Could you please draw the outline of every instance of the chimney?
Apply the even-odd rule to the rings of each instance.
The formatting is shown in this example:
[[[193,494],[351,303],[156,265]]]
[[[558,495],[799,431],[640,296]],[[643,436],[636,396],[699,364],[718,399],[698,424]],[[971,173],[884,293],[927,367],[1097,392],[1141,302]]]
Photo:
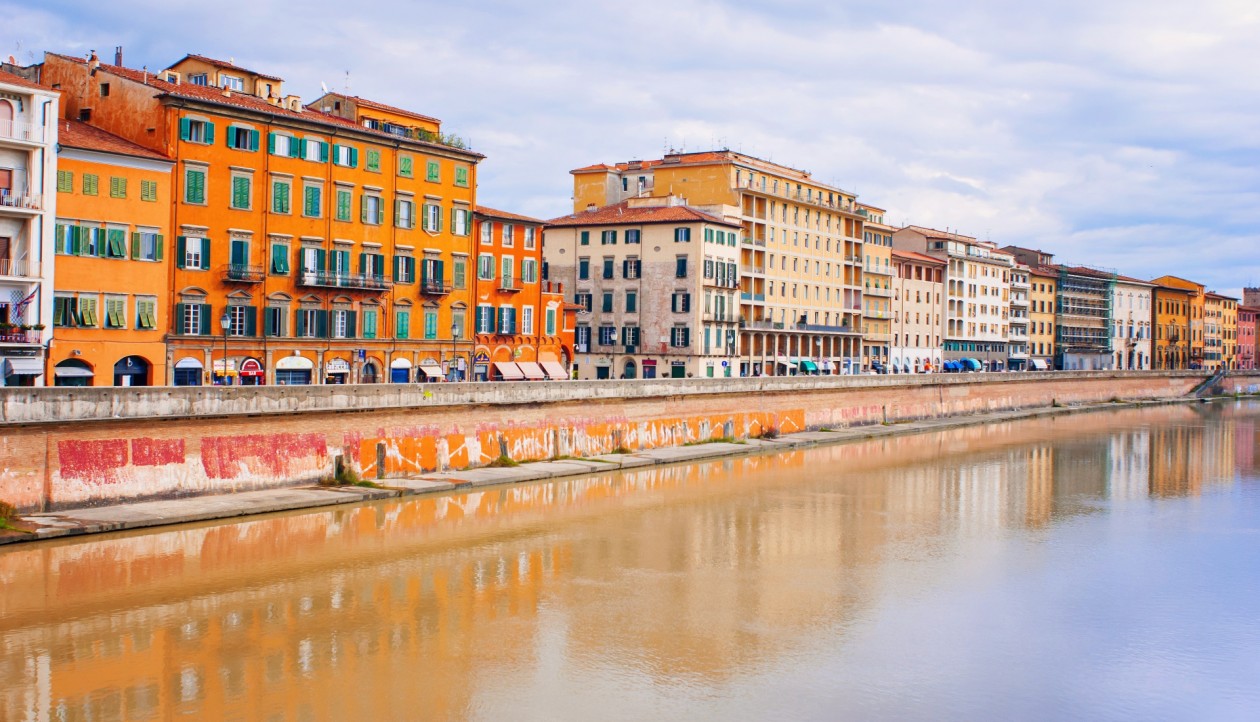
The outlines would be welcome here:
[[[114,65],[121,67],[123,66],[123,46],[116,46],[115,53],[115,60]]]
[[[586,208],[587,213],[588,212],[592,212],[596,210],[597,208],[596,204],[592,203],[589,203]]]
[[[95,50],[92,50],[88,59],[88,65],[91,70],[94,71],[96,70],[100,63]]]

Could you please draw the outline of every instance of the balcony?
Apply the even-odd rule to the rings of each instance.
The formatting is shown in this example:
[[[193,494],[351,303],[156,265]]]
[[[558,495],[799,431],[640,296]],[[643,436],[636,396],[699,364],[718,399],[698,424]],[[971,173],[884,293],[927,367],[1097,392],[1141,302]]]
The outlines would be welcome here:
[[[843,212],[855,215],[859,214],[857,204],[844,200],[843,195],[839,195],[838,200],[834,195],[832,202],[828,202],[822,194],[807,194],[797,191],[784,190],[779,192],[774,192],[773,185],[768,184],[763,187],[760,182],[744,181],[734,185],[733,190],[740,191],[749,191],[775,198],[780,198],[811,205],[829,210]]]
[[[765,247],[766,243],[765,239],[756,239],[744,237],[741,241],[743,245],[753,246],[758,247]]]
[[[257,266],[235,264],[231,264],[220,267],[222,281],[229,282],[253,284],[264,282],[265,277],[265,271],[263,267]]]
[[[760,302],[765,302],[765,294],[759,293],[741,292],[741,301]]]
[[[818,324],[798,323],[793,326],[793,330],[806,332],[819,333],[856,334],[857,332],[852,326],[842,325],[826,325]]]
[[[518,292],[522,290],[520,283],[520,279],[517,279],[510,276],[503,276],[499,278],[498,290],[501,292]]]
[[[0,141],[10,140],[34,144],[43,143],[46,134],[44,127],[21,121],[11,120],[0,120]]]
[[[434,296],[448,295],[453,289],[451,284],[446,283],[439,279],[430,279],[426,278],[421,280],[419,286],[419,292],[421,295]]]
[[[382,277],[359,274],[347,274],[328,272],[302,271],[297,276],[298,285],[304,287],[331,288],[380,292],[387,290],[391,283]]]
[[[891,313],[886,311],[878,310],[869,310],[864,312],[864,317],[870,319],[891,319]]]
[[[37,262],[24,259],[19,260],[7,259],[0,259],[0,277],[37,278],[39,277],[41,265]]]
[[[893,293],[891,289],[875,287],[864,288],[864,294],[866,295],[880,297],[892,297]]]
[[[33,330],[22,330],[15,327],[0,329],[0,344],[32,344],[39,345],[41,342],[41,331]]]
[[[882,342],[886,343],[891,341],[891,334],[886,332],[868,332],[863,334],[864,339],[875,342]]]
[[[16,193],[9,189],[0,189],[0,212],[14,212],[26,215],[33,214],[43,209],[43,198],[42,194]]]
[[[759,265],[741,264],[740,269],[741,274],[746,275],[766,275],[766,267],[763,265]]]
[[[741,319],[739,323],[741,328],[753,330],[783,330],[784,324],[779,322],[775,322],[768,320],[745,320]]]

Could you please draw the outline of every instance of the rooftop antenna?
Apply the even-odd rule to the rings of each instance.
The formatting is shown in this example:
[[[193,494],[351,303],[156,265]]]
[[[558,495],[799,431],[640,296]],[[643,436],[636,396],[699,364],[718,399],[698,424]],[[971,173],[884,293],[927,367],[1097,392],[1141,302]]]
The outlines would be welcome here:
[[[345,71],[344,86],[344,91],[346,95],[350,95],[351,85],[350,72],[348,69]]]
[[[330,92],[326,83],[321,81],[321,89],[324,94],[328,94]]]

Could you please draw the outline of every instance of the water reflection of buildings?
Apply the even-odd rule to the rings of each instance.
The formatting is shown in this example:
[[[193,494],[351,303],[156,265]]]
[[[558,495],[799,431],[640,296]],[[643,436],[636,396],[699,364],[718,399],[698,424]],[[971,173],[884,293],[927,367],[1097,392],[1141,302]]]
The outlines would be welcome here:
[[[487,688],[515,680],[536,664],[546,625],[562,627],[566,654],[630,663],[659,679],[725,680],[798,644],[821,625],[853,618],[884,592],[888,576],[905,560],[964,554],[1003,533],[1048,527],[1055,519],[1096,507],[1098,499],[1193,493],[1234,478],[1235,432],[1254,446],[1254,426],[1235,426],[1235,414],[1215,408],[1154,408],[1139,416],[1101,413],[982,427],[685,466],[657,467],[583,479],[399,501],[230,524],[17,549],[0,554],[0,719],[326,718],[369,719],[467,717]]]

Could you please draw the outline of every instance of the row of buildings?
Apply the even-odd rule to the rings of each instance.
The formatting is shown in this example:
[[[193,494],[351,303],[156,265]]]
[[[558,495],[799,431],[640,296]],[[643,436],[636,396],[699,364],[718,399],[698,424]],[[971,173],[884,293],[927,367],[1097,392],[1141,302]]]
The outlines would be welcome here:
[[[954,231],[888,224],[883,210],[802,171],[729,150],[668,154],[659,159],[573,169],[573,214],[546,221],[488,208],[477,202],[478,154],[429,116],[346,94],[327,92],[310,104],[285,91],[283,79],[192,54],[158,73],[125,67],[119,49],[113,64],[47,52],[41,64],[0,69],[0,352],[4,385],[145,385],[366,383],[442,380],[699,377],[971,370],[1253,368],[1260,291],[1249,290],[1245,305],[1176,276],[1142,280],[1104,269],[1058,264],[1048,252],[981,241]]]

